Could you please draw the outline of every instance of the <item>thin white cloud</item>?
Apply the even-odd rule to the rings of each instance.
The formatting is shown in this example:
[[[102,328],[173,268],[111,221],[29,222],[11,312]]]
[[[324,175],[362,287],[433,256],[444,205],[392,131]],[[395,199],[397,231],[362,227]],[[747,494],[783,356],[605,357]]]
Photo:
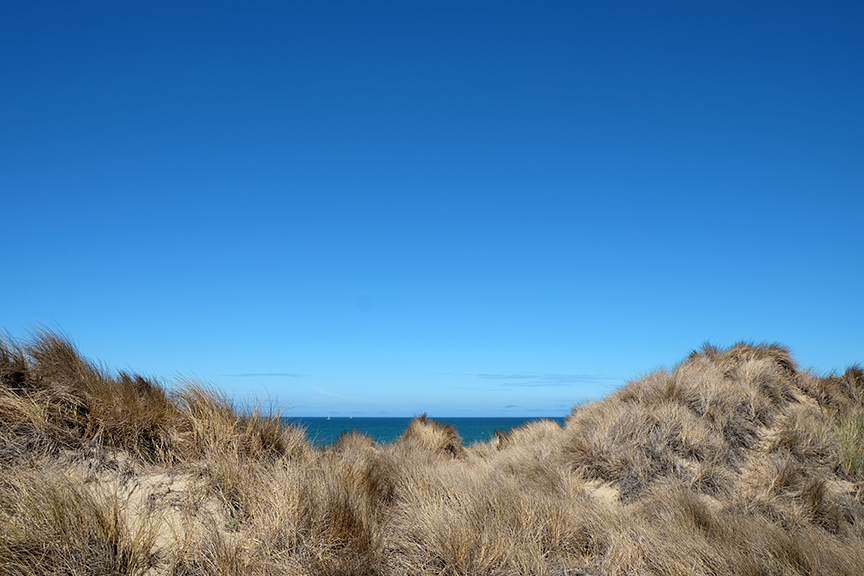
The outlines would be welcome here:
[[[525,372],[521,373],[491,373],[465,374],[484,380],[498,381],[500,387],[560,387],[584,384],[611,384],[611,381],[619,381],[619,377],[585,374],[565,374]]]
[[[282,372],[269,372],[267,373],[248,373],[226,374],[220,375],[223,377],[235,377],[239,378],[260,377],[279,377],[302,378],[308,376],[303,374]]]

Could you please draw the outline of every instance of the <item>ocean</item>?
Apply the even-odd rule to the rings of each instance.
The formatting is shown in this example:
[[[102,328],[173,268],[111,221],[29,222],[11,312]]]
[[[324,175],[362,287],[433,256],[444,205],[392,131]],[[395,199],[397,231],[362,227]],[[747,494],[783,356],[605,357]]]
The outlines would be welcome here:
[[[300,426],[306,429],[307,436],[312,444],[317,447],[324,447],[333,443],[342,432],[355,430],[365,434],[380,443],[391,443],[400,437],[413,418],[407,417],[359,417],[355,418],[341,417],[328,418],[324,417],[282,417],[283,422]],[[439,422],[453,426],[461,437],[465,446],[478,442],[489,441],[494,435],[495,430],[505,431],[530,421],[537,420],[542,418],[506,417],[465,417],[439,418],[429,417]],[[554,418],[543,418],[563,425],[564,417]]]

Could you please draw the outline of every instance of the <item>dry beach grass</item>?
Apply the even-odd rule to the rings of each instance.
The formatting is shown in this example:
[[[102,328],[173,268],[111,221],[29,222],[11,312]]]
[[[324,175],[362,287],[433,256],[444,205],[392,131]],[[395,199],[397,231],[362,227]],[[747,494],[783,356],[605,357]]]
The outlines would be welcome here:
[[[302,430],[281,425],[274,415],[238,410],[219,392],[189,381],[169,388],[135,374],[112,374],[83,357],[65,337],[43,332],[26,343],[7,338],[0,343],[0,574],[277,575],[472,574],[702,574],[709,575],[862,574],[864,563],[864,372],[855,366],[842,374],[819,376],[800,369],[782,347],[741,344],[722,350],[706,346],[674,367],[635,380],[603,400],[574,407],[563,426],[539,420],[466,449],[455,429],[424,417],[415,419],[397,442],[383,446],[360,434],[346,434],[329,449],[313,449]]]

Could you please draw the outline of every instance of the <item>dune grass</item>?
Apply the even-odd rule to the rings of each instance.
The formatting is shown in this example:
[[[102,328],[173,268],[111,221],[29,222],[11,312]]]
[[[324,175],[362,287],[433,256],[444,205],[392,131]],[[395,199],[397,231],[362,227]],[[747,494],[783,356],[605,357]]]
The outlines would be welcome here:
[[[712,575],[861,574],[864,556],[864,374],[859,367],[822,377],[800,369],[783,347],[741,343],[724,350],[705,346],[672,368],[648,374],[598,401],[575,406],[562,427],[551,421],[530,422],[488,442],[465,448],[455,429],[423,416],[414,419],[398,441],[381,445],[359,433],[345,434],[332,447],[314,449],[302,429],[281,424],[276,414],[237,409],[225,395],[200,383],[178,382],[169,387],[132,373],[111,373],[83,357],[65,337],[43,331],[24,343],[8,337],[0,342],[0,574],[307,575],[708,574]]]
[[[106,574],[144,574],[153,564],[152,554],[155,538],[155,519],[145,516],[130,518],[121,513],[121,505],[116,494],[108,495],[93,493],[78,479],[69,477],[66,471],[54,464],[34,469],[18,467],[0,472],[0,573],[12,575],[49,574],[97,575]]]

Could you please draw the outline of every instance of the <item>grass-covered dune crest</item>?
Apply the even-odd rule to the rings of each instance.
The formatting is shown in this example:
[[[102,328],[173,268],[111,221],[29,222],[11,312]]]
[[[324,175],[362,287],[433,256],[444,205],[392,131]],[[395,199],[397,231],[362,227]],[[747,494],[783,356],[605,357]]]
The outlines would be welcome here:
[[[398,441],[383,446],[360,434],[346,434],[326,450],[312,448],[303,430],[281,424],[277,415],[238,409],[222,393],[192,381],[169,386],[133,373],[112,372],[85,358],[64,336],[44,331],[27,341],[0,339],[0,574],[280,575],[529,574],[787,575],[864,574],[864,371],[855,365],[841,374],[818,375],[801,369],[783,346],[740,343],[724,350],[705,345],[671,368],[647,374],[600,400],[575,406],[564,424],[538,420],[465,449],[455,429],[428,418],[416,418]]]

